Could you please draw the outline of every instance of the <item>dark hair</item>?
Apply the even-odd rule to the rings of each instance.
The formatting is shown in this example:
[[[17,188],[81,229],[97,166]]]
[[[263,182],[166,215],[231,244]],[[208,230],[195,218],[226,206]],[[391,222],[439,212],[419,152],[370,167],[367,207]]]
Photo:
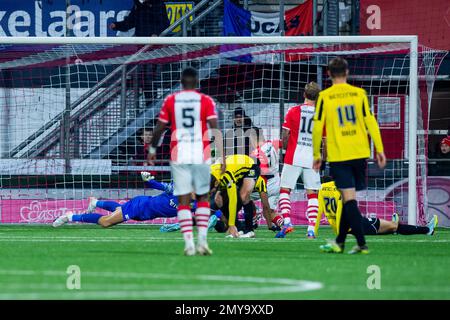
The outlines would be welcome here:
[[[238,116],[236,115],[242,115],[240,116],[245,117],[245,113],[243,109],[241,107],[237,107],[236,109],[235,107],[234,113],[234,117]]]
[[[347,61],[343,58],[339,57],[330,60],[328,65],[328,69],[332,78],[339,77],[345,77],[347,74],[348,69],[348,65]]]
[[[181,81],[183,88],[193,89],[196,87],[198,79],[198,73],[196,69],[191,67],[187,67],[182,71],[181,80]]]
[[[153,131],[153,128],[149,127],[143,127],[145,128],[140,128],[136,133],[137,136],[139,136],[143,135],[144,131]]]
[[[243,119],[243,126],[242,124],[243,129],[249,129],[253,127],[253,123],[250,117],[247,116],[244,109],[242,107],[238,107],[234,109],[234,117],[235,119],[237,115],[241,115],[241,116]]]
[[[198,73],[196,69],[192,67],[186,67],[182,72],[181,78],[183,79],[188,78],[198,78]]]

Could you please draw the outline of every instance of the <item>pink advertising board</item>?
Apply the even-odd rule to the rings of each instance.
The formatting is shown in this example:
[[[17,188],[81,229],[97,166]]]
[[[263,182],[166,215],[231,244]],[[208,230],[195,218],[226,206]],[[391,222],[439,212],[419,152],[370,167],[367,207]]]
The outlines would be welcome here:
[[[87,206],[87,200],[33,200],[21,199],[19,200],[0,200],[1,223],[48,224],[61,215],[69,212],[78,213],[85,213]],[[359,201],[363,214],[384,218],[388,218],[394,211],[394,202],[363,201]],[[304,215],[307,205],[307,201],[294,201],[292,204],[292,209],[294,213],[292,219],[294,224],[308,224]],[[163,223],[163,219],[156,219],[146,223],[159,224]],[[167,223],[176,222],[175,218],[171,219],[166,219]],[[104,210],[98,209],[96,212],[107,214]],[[125,201],[117,201],[122,204]]]

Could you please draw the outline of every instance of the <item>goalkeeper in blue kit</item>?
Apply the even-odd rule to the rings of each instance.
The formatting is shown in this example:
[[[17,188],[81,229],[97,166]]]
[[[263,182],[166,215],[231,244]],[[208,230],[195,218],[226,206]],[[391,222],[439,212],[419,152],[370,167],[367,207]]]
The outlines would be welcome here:
[[[166,183],[155,181],[153,176],[147,172],[141,172],[142,179],[145,183],[146,187],[157,190],[164,191],[160,194],[155,196],[138,196],[123,204],[120,204],[114,201],[106,201],[98,200],[94,198],[90,198],[87,213],[83,214],[78,214],[68,213],[57,218],[53,223],[53,227],[58,227],[70,222],[79,222],[97,224],[106,228],[129,220],[142,221],[152,220],[158,218],[171,218],[177,216],[177,212],[178,202],[177,197],[173,195],[173,187],[172,183]],[[96,208],[100,208],[113,213],[108,215],[93,213]]]

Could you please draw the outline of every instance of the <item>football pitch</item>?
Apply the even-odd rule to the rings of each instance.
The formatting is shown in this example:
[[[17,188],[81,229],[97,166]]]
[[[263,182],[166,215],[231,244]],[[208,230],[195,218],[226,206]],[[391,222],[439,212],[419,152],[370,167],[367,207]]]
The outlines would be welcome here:
[[[440,228],[433,237],[425,236],[401,236],[397,235],[368,237],[370,255],[324,254],[317,249],[328,238],[332,237],[330,228],[322,228],[319,240],[309,240],[305,238],[305,227],[299,227],[285,239],[274,239],[274,232],[258,229],[256,239],[225,239],[223,234],[211,232],[209,236],[214,255],[209,257],[198,256],[186,257],[182,255],[183,243],[180,233],[160,233],[157,226],[128,225],[104,229],[95,226],[75,225],[55,229],[49,226],[1,225],[0,230],[0,299],[257,299],[450,299],[450,230]],[[355,243],[352,236],[347,244],[347,252]],[[81,289],[73,289],[73,283],[79,280]],[[379,278],[380,288],[368,289],[378,282]],[[72,280],[79,273],[78,280]]]

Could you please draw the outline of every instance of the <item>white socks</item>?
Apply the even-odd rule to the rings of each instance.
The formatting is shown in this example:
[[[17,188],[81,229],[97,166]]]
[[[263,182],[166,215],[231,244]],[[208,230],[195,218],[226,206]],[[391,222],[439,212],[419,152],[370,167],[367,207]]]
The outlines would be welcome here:
[[[183,207],[185,206],[179,206],[178,211],[178,220],[185,243],[185,248],[194,248],[193,228],[192,215],[189,206]]]

